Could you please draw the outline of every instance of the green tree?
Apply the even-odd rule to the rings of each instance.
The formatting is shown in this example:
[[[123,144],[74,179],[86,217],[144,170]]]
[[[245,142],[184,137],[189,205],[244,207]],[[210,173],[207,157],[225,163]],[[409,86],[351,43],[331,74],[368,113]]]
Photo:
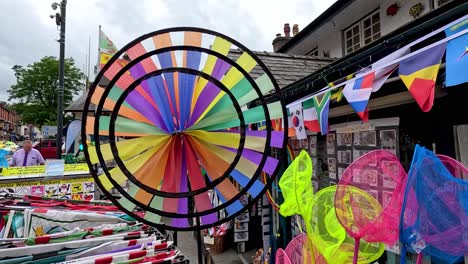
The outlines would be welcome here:
[[[8,91],[10,100],[14,99],[18,102],[13,107],[21,116],[23,123],[28,123],[36,125],[40,127],[46,123],[52,123],[57,121],[57,96],[56,92],[58,81],[59,62],[57,58],[51,56],[47,56],[38,61],[25,67],[18,65],[12,67],[17,81]],[[75,65],[73,58],[65,58],[64,79],[64,106],[67,107],[72,101],[74,96],[83,90],[83,74]]]

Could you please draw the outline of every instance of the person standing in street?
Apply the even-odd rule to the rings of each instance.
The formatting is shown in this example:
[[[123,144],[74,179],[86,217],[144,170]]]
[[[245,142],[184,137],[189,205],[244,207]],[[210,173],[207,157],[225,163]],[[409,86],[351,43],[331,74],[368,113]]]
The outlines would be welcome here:
[[[43,165],[45,162],[40,152],[32,147],[32,141],[30,140],[25,140],[23,143],[23,148],[16,151],[13,156],[12,160],[10,164],[11,167],[19,167]]]

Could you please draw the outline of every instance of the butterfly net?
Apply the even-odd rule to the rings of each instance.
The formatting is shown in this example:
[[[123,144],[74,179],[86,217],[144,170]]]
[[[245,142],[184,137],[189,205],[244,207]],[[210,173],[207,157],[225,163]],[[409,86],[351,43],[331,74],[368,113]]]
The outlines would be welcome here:
[[[291,264],[291,262],[289,258],[284,250],[280,248],[276,252],[276,256],[275,263],[278,264]]]
[[[306,151],[302,150],[299,155],[289,166],[283,174],[279,182],[279,185],[285,201],[281,204],[279,212],[284,216],[291,216],[297,214],[301,214],[306,221],[307,216],[305,213],[310,206],[310,202],[313,195],[312,180],[312,162],[310,156]]]
[[[431,259],[445,263],[454,263],[462,260],[464,255],[468,253],[468,182],[457,178],[468,174],[468,169],[456,161],[446,156],[437,156],[432,152],[417,145],[408,177],[401,217],[400,238],[404,250],[408,249],[413,252],[431,256]]]
[[[343,263],[351,263],[354,255],[354,240],[346,231],[337,219],[335,211],[334,201],[337,186],[330,186],[319,191],[313,198],[311,202],[310,216],[310,221],[306,222],[307,230],[307,235],[314,245],[325,259],[330,263],[334,263],[338,264]],[[359,254],[358,263],[370,263],[378,259],[384,253],[384,245],[381,243],[374,243],[362,242],[359,246]],[[352,189],[363,197],[367,197],[365,193],[356,188]]]
[[[453,177],[461,179],[465,179],[468,178],[468,171],[465,166],[464,167],[461,163],[454,159],[448,156],[438,154],[437,156],[443,164],[452,175]]]
[[[291,240],[287,246],[285,251],[289,258],[292,264],[325,264],[327,263],[323,256],[319,252],[315,246],[310,241],[305,233],[301,233]]]
[[[345,171],[338,185],[335,198],[336,215],[339,221],[350,235],[355,238],[358,243],[361,238],[369,242],[383,242],[391,246],[395,244],[398,239],[398,230],[399,218],[403,197],[403,193],[406,180],[406,174],[397,157],[391,153],[383,150],[377,150],[368,153],[362,156],[351,164]]]

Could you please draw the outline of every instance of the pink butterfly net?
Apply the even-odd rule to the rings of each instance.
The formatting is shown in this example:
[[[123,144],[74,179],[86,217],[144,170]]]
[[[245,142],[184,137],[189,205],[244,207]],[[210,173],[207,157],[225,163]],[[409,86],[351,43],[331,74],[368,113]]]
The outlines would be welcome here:
[[[397,157],[393,154],[384,150],[376,150],[368,153],[362,156],[352,163],[345,171],[338,185],[335,197],[335,203],[336,215],[339,221],[350,235],[355,239],[355,248],[354,263],[356,263],[360,240],[363,239],[368,242],[382,242],[392,247],[398,241],[398,235],[399,219],[407,176]]]
[[[278,250],[277,248],[275,262],[277,264],[291,264],[291,262],[285,251],[283,249],[279,248]]]

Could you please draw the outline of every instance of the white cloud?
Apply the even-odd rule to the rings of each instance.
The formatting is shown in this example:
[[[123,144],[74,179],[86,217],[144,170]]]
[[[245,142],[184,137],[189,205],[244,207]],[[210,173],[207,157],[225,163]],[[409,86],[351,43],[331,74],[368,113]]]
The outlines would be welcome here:
[[[119,48],[138,36],[162,28],[180,26],[193,26],[211,29],[232,37],[253,50],[272,50],[271,43],[276,33],[283,32],[283,23],[298,24],[302,29],[336,0],[249,0],[182,0],[142,0],[138,1],[118,0],[68,0],[66,38],[66,56],[75,58],[76,64],[80,69],[85,65],[89,38],[91,38],[91,61],[93,65],[97,60],[98,26],[102,24],[102,29],[114,42]],[[6,100],[8,96],[6,91],[15,80],[11,67],[16,64],[26,65],[38,60],[44,56],[59,56],[59,46],[56,41],[59,33],[54,21],[48,16],[54,12],[49,5],[54,1],[17,0],[15,1],[0,1],[2,30],[0,32],[0,100]]]

